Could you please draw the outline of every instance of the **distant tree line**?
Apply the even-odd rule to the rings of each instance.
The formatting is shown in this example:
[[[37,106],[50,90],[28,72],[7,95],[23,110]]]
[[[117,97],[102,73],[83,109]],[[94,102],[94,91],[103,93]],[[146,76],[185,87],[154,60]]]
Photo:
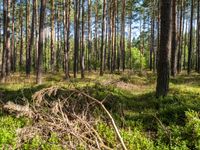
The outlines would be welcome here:
[[[81,77],[85,78],[85,71],[98,71],[101,76],[106,72],[114,73],[120,71],[125,71],[125,69],[138,70],[134,65],[134,61],[139,61],[139,69],[148,69],[154,72],[158,71],[158,79],[157,90],[158,95],[163,95],[167,94],[169,75],[175,76],[185,69],[189,74],[194,70],[200,73],[200,39],[199,0],[168,0],[170,1],[158,0],[48,0],[5,0],[0,2],[0,36],[1,76],[1,81],[5,82],[7,77],[12,73],[17,72],[25,72],[28,78],[32,72],[36,73],[37,83],[42,83],[42,73],[47,72],[55,73],[63,70],[66,79],[70,78],[70,72],[73,71],[73,77],[77,78],[77,73],[81,72]],[[145,60],[145,65],[143,65],[143,57]],[[166,90],[161,90],[164,85]],[[163,82],[166,81],[166,83],[160,83],[159,80]]]

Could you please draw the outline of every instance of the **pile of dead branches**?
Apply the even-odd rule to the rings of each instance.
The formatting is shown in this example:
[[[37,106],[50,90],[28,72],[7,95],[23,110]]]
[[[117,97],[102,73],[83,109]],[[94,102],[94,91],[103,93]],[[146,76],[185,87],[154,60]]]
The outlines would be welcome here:
[[[4,110],[5,109],[13,113],[14,112],[19,116],[27,116],[33,120],[33,124],[30,125],[18,130],[17,132],[18,136],[18,148],[21,148],[24,143],[33,139],[37,135],[38,135],[48,142],[49,137],[52,133],[56,133],[60,140],[60,144],[62,145],[63,149],[76,149],[79,145],[84,146],[85,149],[114,149],[106,145],[107,144],[102,137],[99,135],[95,128],[95,127],[102,118],[103,116],[109,119],[115,131],[117,137],[121,144],[115,146],[115,148],[122,149],[127,149],[123,141],[112,117],[108,110],[104,107],[103,102],[105,101],[99,101],[86,93],[82,91],[75,89],[67,89],[55,87],[50,87],[37,92],[33,96],[33,103],[24,106],[13,104],[15,103],[9,102],[4,105]],[[97,114],[95,110],[100,110],[104,113],[101,114]]]

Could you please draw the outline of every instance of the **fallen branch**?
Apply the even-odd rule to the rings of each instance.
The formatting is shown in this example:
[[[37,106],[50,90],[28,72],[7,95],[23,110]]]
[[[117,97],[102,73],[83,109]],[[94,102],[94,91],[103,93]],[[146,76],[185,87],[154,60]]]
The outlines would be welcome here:
[[[103,104],[103,103],[87,94],[83,92],[81,92],[81,94],[96,102],[97,103],[98,103],[108,116],[111,121],[112,124],[119,140],[120,140],[120,142],[124,150],[128,150],[127,149],[122,137],[121,136],[119,131],[112,116],[109,112],[105,107]]]

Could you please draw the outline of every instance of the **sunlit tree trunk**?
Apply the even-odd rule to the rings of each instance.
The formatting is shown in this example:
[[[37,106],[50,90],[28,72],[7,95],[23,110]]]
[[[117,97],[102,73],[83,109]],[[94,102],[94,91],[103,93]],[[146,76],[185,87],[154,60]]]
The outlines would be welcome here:
[[[104,71],[103,73],[103,69],[104,63],[103,65],[104,59],[104,45],[105,39],[104,41],[105,30],[106,16],[106,0],[103,0],[103,11],[102,24],[102,28],[101,43],[101,54],[100,69],[100,76],[103,76]]]
[[[43,61],[42,56],[43,58],[43,53],[44,37],[44,28],[45,18],[46,14],[45,16],[46,4],[46,0],[41,0],[40,15],[39,33],[38,49],[38,54],[37,67],[36,82],[37,84],[41,84],[42,82],[42,69],[43,71],[42,67]]]
[[[82,32],[81,43],[82,41],[81,46],[81,55],[80,53],[81,58],[80,63],[81,61],[81,78],[84,78],[85,77],[84,73],[85,69],[85,56],[84,58],[85,54],[85,46],[84,41],[85,43],[84,39],[85,41],[84,32],[85,28],[84,23],[85,25],[84,15],[85,11],[84,8],[84,4],[85,0],[82,0]]]
[[[55,16],[54,12],[55,14],[54,0],[51,0],[51,47],[50,45],[51,51],[51,71],[54,72],[56,67],[55,65],[56,59],[56,54],[54,41],[56,40],[54,40],[55,34]]]

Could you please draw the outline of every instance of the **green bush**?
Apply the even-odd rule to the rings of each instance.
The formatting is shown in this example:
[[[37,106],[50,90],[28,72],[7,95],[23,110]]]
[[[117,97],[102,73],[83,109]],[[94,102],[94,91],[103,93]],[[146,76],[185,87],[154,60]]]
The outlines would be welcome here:
[[[126,64],[127,62],[127,66],[130,66],[130,60],[131,62],[131,64],[132,68],[137,69],[141,69],[145,67],[146,67],[146,59],[144,55],[142,54],[141,53],[139,49],[135,47],[134,47],[131,49],[131,61],[130,59],[127,59]],[[127,52],[126,55],[129,55],[129,56],[126,57],[126,58],[130,58],[130,56],[130,52]]]
[[[0,119],[0,149],[6,149],[15,148],[17,143],[16,129],[21,128],[26,124],[26,120],[23,118],[18,118],[18,119],[11,116],[1,116]]]

